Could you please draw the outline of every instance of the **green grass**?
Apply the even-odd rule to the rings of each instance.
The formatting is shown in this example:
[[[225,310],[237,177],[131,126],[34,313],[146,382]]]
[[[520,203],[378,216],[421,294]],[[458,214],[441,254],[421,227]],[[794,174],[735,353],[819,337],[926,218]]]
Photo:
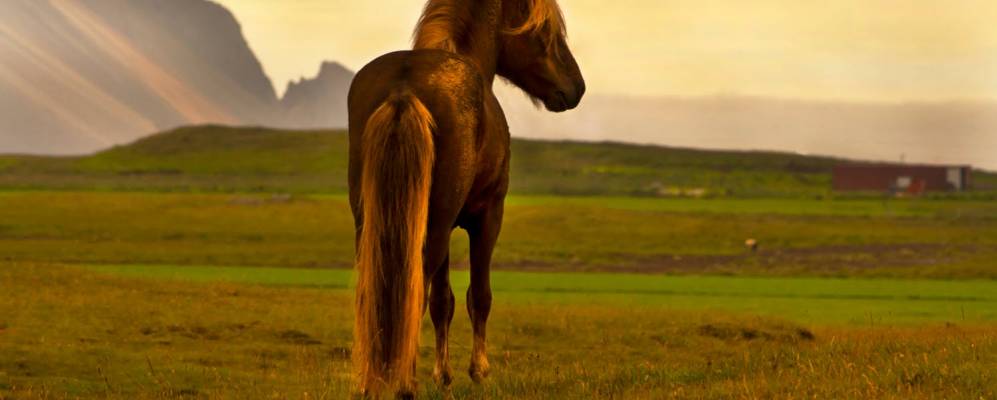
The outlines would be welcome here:
[[[997,383],[997,329],[993,324],[970,320],[909,326],[892,326],[872,320],[869,324],[803,323],[777,318],[703,310],[702,306],[687,310],[656,304],[626,305],[585,296],[546,295],[528,290],[532,284],[565,285],[556,279],[522,281],[522,276],[499,274],[498,287],[520,287],[521,292],[498,291],[489,324],[489,354],[494,371],[483,386],[473,385],[462,371],[469,357],[469,321],[460,311],[451,329],[451,358],[458,375],[451,392],[454,399],[637,398],[766,398],[790,396],[825,398],[968,399],[993,398]],[[22,399],[71,398],[158,399],[193,398],[347,398],[350,390],[349,360],[352,297],[347,289],[150,279],[154,270],[142,266],[144,279],[47,264],[2,263],[0,271],[0,397]],[[422,398],[445,398],[429,379],[432,363],[432,329],[427,321],[423,329],[418,372]],[[638,277],[624,277],[610,285],[649,285]],[[967,283],[968,287],[935,287],[929,290],[965,289],[971,294],[988,288]],[[271,270],[257,275],[271,282],[291,271]],[[605,285],[603,277],[592,276],[581,285]],[[787,290],[746,285],[745,292]],[[860,282],[851,291],[879,291]],[[836,288],[817,283],[811,289],[819,291]],[[458,296],[457,310],[463,310],[463,296]],[[724,290],[743,290],[734,282]],[[896,284],[899,296],[907,289]]]
[[[671,309],[740,312],[777,317],[810,324],[845,323],[859,325],[894,325],[900,323],[948,322],[997,322],[997,281],[951,281],[883,279],[758,278],[691,276],[654,276],[623,274],[577,273],[536,273],[497,271],[491,277],[496,298],[503,304],[639,307],[662,307]],[[226,282],[280,286],[301,286],[340,290],[352,288],[353,271],[247,267],[92,265],[87,269],[121,276],[201,282]],[[452,275],[454,290],[462,294],[469,285],[468,272],[456,270]]]
[[[476,386],[460,373],[469,358],[469,324],[461,312],[454,321],[451,352],[458,378],[451,392],[454,398],[576,399],[591,398],[751,398],[796,395],[823,398],[990,398],[997,386],[997,280],[993,262],[997,227],[990,202],[950,199],[882,202],[878,200],[678,199],[512,196],[496,257],[495,300],[489,331],[493,374],[485,386]],[[268,195],[89,192],[5,192],[0,195],[0,377],[0,398],[346,398],[350,390],[352,228],[347,205],[343,195],[276,197]],[[419,367],[423,398],[445,398],[430,382],[432,330],[425,324]],[[453,248],[455,267],[465,268],[466,242],[457,234]],[[748,254],[740,244],[750,235],[764,243],[759,254]],[[467,272],[455,271],[454,284],[459,294],[467,285]],[[578,273],[564,271],[637,271],[670,275]],[[517,270],[563,271],[557,273],[522,272]]]
[[[886,200],[874,195],[844,196],[828,193],[831,159],[772,153],[716,152],[625,145],[514,141],[513,187],[494,264],[495,301],[489,329],[493,376],[481,387],[461,374],[469,353],[469,323],[460,311],[453,325],[451,353],[458,376],[452,398],[578,399],[603,398],[997,398],[997,208],[992,192]],[[95,398],[138,399],[215,398],[346,398],[350,393],[353,227],[345,196],[345,136],[340,132],[297,132],[208,126],[184,128],[85,157],[0,156],[0,399]],[[430,382],[432,329],[424,324],[419,369],[422,398],[448,398]],[[455,290],[462,293],[468,285],[466,238],[458,232],[451,243]],[[980,173],[973,178],[979,187],[997,188],[997,175]],[[757,254],[744,249],[747,237],[762,243]]]
[[[286,131],[263,128],[234,128],[215,126],[197,126],[177,129],[87,156],[71,157],[0,156],[0,189],[114,190],[147,191],[341,193],[346,192],[347,138],[343,131]],[[830,169],[838,159],[769,152],[710,151],[612,143],[547,142],[516,139],[513,143],[511,191],[518,194],[672,197],[680,196],[734,197],[834,197],[830,190]],[[997,174],[976,172],[974,181],[991,191],[956,196],[993,199]]]
[[[497,269],[548,271],[589,271],[743,275],[872,276],[942,278],[997,278],[997,217],[993,203],[961,200],[926,200],[894,201],[885,207],[877,200],[826,200],[559,198],[513,196],[510,200],[494,262]],[[10,192],[0,197],[0,252],[5,260],[66,263],[208,265],[351,268],[353,257],[353,221],[344,196],[293,197],[235,194],[98,193],[77,192]],[[457,268],[466,268],[467,240],[462,231],[455,232],[451,256]],[[742,245],[748,237],[761,241],[761,251],[752,255]]]

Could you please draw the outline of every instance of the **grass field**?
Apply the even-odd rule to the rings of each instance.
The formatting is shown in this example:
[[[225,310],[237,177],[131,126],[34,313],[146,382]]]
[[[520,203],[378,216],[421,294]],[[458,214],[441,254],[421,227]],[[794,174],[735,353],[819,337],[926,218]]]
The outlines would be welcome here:
[[[624,277],[606,282],[609,277],[549,275],[527,280],[523,274],[500,274],[490,329],[493,374],[482,387],[460,374],[452,390],[453,398],[753,398],[786,397],[848,398],[993,398],[997,384],[997,328],[992,323],[993,282],[940,283],[922,282],[909,286],[901,282],[836,286],[842,283],[811,281],[793,288],[728,281],[677,280],[672,285],[686,291],[688,286],[745,293],[731,304],[762,294],[816,293],[848,287],[851,293],[866,293],[853,304],[869,304],[906,293],[956,293],[964,299],[950,297],[937,301],[957,303],[989,302],[989,314],[968,312],[966,318],[948,322],[953,315],[920,315],[920,325],[838,321],[838,312],[799,314],[789,319],[728,312],[722,307],[670,301],[680,296],[665,295],[654,303],[620,297],[610,301],[602,295],[570,296],[570,290],[594,286],[638,291],[667,282]],[[350,291],[337,286],[347,274],[309,271],[133,267],[84,267],[14,263],[0,267],[0,271],[0,398],[344,398],[349,394]],[[462,314],[454,319],[452,353],[456,369],[467,364],[470,325]],[[425,399],[444,396],[429,382],[431,329],[424,327],[419,372]],[[795,307],[822,308],[819,303],[804,297],[793,300]],[[307,280],[331,287],[298,286]]]
[[[841,195],[827,191],[832,159],[773,153],[715,152],[625,145],[516,141],[512,191],[494,261],[494,305],[489,330],[493,375],[480,387],[460,373],[450,395],[456,399],[726,398],[997,399],[997,191],[889,200],[877,194]],[[344,191],[345,139],[341,132],[294,132],[208,126],[180,129],[87,157],[0,156],[0,399],[97,398],[135,399],[220,398],[340,399],[349,396],[354,232]],[[431,383],[431,326],[423,329],[419,371],[423,399],[448,398]],[[468,319],[459,311],[452,333],[453,366],[460,372],[468,363],[470,335]],[[455,292],[467,288],[467,240],[458,230],[451,247]],[[975,173],[977,188],[997,188],[996,174]],[[749,237],[761,243],[756,253],[743,246]]]
[[[494,261],[499,269],[546,271],[590,271],[686,274],[919,277],[936,278],[997,278],[997,202],[962,200],[895,200],[884,204],[881,200],[673,199],[581,198],[512,196]],[[353,222],[344,196],[286,197],[245,194],[192,194],[85,192],[9,192],[0,196],[0,255],[10,261],[118,264],[209,265],[351,268],[353,256]],[[453,241],[452,258],[460,269],[466,260],[467,238],[459,230]],[[742,245],[747,237],[760,240],[761,250],[755,255]]]
[[[963,199],[905,200],[673,199],[512,196],[493,278],[496,299],[490,331],[494,375],[481,387],[461,375],[450,393],[455,398],[758,398],[781,397],[853,398],[992,398],[997,390],[997,271],[994,264],[995,218],[992,202]],[[7,192],[0,198],[0,378],[0,398],[344,398],[349,392],[352,233],[345,199],[340,195],[294,196],[95,192]],[[455,321],[452,352],[457,370],[467,362],[469,331],[462,314]],[[420,371],[424,398],[445,398],[429,381],[431,329],[425,326]],[[740,244],[748,235],[762,239],[763,250],[751,255]],[[464,291],[468,279],[465,271],[454,271],[455,291]],[[456,260],[463,260],[467,245],[458,235],[453,244]]]

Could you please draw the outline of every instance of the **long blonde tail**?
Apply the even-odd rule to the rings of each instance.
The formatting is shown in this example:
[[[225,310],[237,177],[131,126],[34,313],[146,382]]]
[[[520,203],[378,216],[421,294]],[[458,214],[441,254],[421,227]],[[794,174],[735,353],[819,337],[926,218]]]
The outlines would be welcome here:
[[[360,392],[376,394],[388,387],[404,392],[414,390],[414,375],[424,298],[423,249],[426,233],[430,188],[435,152],[432,133],[436,124],[424,104],[409,91],[405,90],[392,95],[369,117],[362,138],[362,169],[360,203],[362,210],[362,226],[358,241],[356,264],[358,275],[356,291],[356,314],[354,334],[353,359]]]

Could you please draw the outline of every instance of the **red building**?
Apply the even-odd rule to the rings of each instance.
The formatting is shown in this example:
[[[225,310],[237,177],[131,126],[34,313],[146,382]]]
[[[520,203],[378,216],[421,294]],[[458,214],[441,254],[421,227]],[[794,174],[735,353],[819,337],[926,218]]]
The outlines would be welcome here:
[[[971,166],[943,165],[927,165],[872,163],[863,164],[857,163],[836,165],[833,169],[833,190],[838,191],[888,191],[897,193],[904,192],[915,194],[927,191],[960,191],[967,190],[970,182]]]

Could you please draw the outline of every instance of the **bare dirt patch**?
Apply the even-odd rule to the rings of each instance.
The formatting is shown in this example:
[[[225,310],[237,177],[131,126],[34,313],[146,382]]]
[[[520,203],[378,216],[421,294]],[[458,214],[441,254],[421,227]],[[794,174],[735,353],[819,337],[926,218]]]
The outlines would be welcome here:
[[[789,343],[795,343],[801,341],[811,341],[815,339],[815,335],[809,330],[804,328],[798,327],[778,325],[750,326],[727,323],[715,323],[713,324],[705,324],[698,327],[697,333],[702,336],[710,337],[722,340],[733,341],[741,340],[746,341],[758,340]]]
[[[935,244],[913,243],[897,244],[880,244],[825,246],[798,248],[763,248],[754,253],[746,250],[743,254],[722,255],[668,254],[649,256],[637,256],[629,254],[619,254],[619,263],[587,264],[571,264],[530,261],[511,263],[501,263],[496,267],[507,270],[563,272],[570,271],[685,274],[694,273],[733,274],[746,271],[757,272],[787,270],[825,274],[848,271],[886,268],[927,266],[950,263],[960,257],[977,253],[978,249],[968,246],[955,247]],[[466,263],[460,267],[466,268]]]
[[[287,343],[302,345],[315,345],[322,344],[321,341],[314,338],[308,334],[297,330],[292,330],[281,331],[278,335],[279,339]]]

